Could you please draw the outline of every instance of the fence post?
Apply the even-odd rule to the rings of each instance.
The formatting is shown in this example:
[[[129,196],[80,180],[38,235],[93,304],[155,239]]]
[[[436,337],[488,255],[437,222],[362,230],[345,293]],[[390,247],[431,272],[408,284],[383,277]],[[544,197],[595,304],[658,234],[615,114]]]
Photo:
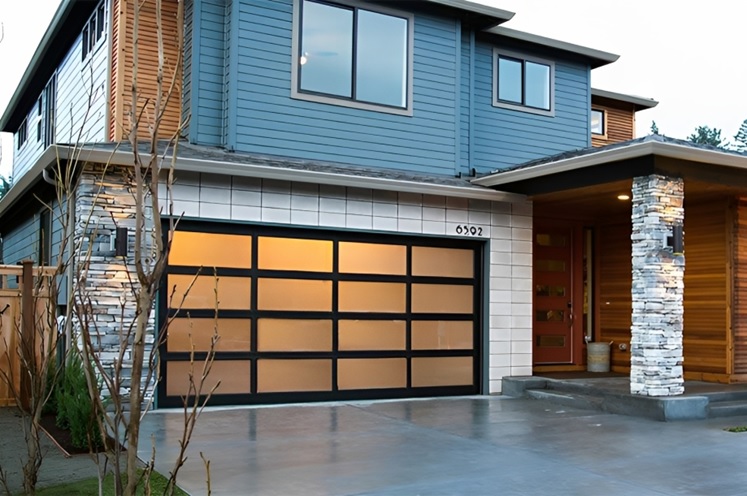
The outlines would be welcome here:
[[[34,348],[35,337],[34,334],[34,290],[33,263],[30,259],[22,261],[21,310],[21,347],[22,361],[20,392],[21,408],[29,411],[31,406],[32,390],[31,371],[35,371],[36,365],[36,356]]]

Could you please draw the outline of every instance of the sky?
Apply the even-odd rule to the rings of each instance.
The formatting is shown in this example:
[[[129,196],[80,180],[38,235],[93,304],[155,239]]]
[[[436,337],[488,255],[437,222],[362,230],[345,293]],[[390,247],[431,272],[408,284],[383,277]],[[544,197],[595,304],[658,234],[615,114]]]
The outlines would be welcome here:
[[[744,21],[747,17],[747,2],[732,0],[635,0],[601,2],[597,0],[482,0],[478,2],[511,11],[517,15],[504,26],[618,54],[620,58],[617,62],[592,71],[592,87],[650,98],[660,101],[658,107],[637,113],[637,135],[648,135],[652,120],[656,122],[661,134],[684,139],[700,124],[722,129],[722,136],[731,140],[747,116],[747,56],[744,39]],[[0,114],[4,111],[60,0],[0,0],[0,22],[4,28],[0,44]],[[3,147],[0,174],[7,176],[10,172],[12,142],[7,134],[2,139]]]

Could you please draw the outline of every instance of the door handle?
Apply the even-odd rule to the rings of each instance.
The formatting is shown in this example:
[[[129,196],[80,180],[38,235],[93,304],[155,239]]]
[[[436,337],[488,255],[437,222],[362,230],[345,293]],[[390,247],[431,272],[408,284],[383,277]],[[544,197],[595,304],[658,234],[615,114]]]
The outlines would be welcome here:
[[[568,302],[567,305],[569,318],[568,319],[568,326],[569,328],[573,327],[574,317],[574,315],[572,309],[572,302]]]

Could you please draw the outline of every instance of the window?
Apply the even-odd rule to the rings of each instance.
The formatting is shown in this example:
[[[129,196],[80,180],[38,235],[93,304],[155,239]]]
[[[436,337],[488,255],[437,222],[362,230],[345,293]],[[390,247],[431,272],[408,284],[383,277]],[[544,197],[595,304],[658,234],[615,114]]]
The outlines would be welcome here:
[[[27,122],[25,118],[19,127],[17,133],[17,149],[21,149],[26,141],[27,137]]]
[[[494,50],[494,73],[493,106],[507,108],[546,115],[554,116],[554,62],[526,57],[519,54]]]
[[[82,33],[82,60],[85,61],[89,54],[94,52],[98,44],[104,37],[105,25],[106,27],[105,5],[102,0],[94,11],[84,27]]]
[[[297,55],[293,67],[293,82],[292,97],[307,100],[412,116],[412,100],[411,91],[413,23],[412,15],[378,7],[373,9],[359,7],[359,3],[351,1],[341,4],[309,0],[297,0],[294,24],[294,51]]]
[[[45,209],[41,211],[39,218],[38,258],[39,265],[49,265],[51,260],[52,240],[52,221],[51,210]]]
[[[41,120],[42,112],[42,99],[40,96],[37,103],[37,120],[36,126],[37,138],[37,142],[41,141],[42,135],[42,118]]]
[[[45,106],[43,112],[43,128],[44,146],[45,148],[49,146],[53,143],[54,139],[55,110],[56,88],[56,74],[53,74],[44,90],[43,97]]]
[[[591,111],[591,133],[598,135],[606,135],[605,122],[605,113],[603,110],[593,109]]]

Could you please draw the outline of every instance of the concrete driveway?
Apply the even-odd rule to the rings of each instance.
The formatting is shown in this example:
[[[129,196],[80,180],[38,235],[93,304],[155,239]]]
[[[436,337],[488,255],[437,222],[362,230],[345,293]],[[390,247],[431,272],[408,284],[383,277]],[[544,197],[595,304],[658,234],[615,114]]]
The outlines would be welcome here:
[[[206,494],[205,471],[199,452],[210,461],[213,495],[470,495],[743,495],[747,486],[747,433],[724,432],[723,427],[747,424],[747,417],[669,423],[558,407],[541,401],[493,397],[443,399],[209,410],[200,418],[189,451],[189,459],[179,475],[179,484],[193,495]],[[181,432],[181,412],[159,411],[148,414],[144,423],[141,458],[149,458],[151,433],[156,441],[158,471],[169,473]]]

